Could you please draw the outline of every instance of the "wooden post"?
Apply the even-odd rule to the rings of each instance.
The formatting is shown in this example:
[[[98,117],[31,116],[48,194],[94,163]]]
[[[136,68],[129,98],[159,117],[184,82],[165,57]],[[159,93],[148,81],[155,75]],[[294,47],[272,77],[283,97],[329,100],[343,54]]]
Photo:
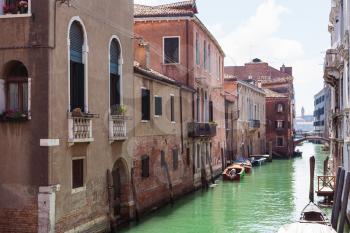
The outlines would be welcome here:
[[[327,156],[327,157],[324,161],[324,170],[323,175],[326,176],[327,174],[328,168],[329,156]]]
[[[338,232],[343,233],[344,231],[344,229],[345,221],[347,217],[346,215],[348,203],[349,194],[350,186],[350,172],[347,172],[346,177],[346,179],[344,187],[343,198],[341,204],[340,219],[338,228]]]
[[[272,152],[272,141],[270,141],[269,144],[269,157],[268,161],[271,162],[272,162],[272,155],[273,157]]]
[[[337,178],[338,182],[336,192],[336,196],[335,201],[333,205],[332,215],[331,222],[333,228],[336,229],[338,229],[337,228],[339,213],[341,206],[341,200],[343,188],[345,174],[345,170],[342,169],[340,173],[339,180]]]
[[[312,156],[309,161],[310,161],[310,183],[309,194],[309,198],[310,202],[314,202],[314,178],[315,162],[315,158],[316,157]]]
[[[334,212],[337,200],[336,201],[338,187],[339,185],[339,181],[341,174],[342,168],[340,167],[338,167],[336,177],[336,181],[334,190],[333,201],[333,206],[331,216],[331,224],[332,224],[334,220],[333,219],[335,215]]]
[[[138,205],[136,191],[134,180],[134,168],[131,168],[131,181],[132,191],[135,207],[135,218],[138,223],[139,219]]]

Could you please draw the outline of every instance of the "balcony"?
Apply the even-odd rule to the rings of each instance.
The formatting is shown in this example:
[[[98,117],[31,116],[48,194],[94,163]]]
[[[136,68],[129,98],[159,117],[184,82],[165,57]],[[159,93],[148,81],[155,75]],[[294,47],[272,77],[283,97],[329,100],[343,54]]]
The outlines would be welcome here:
[[[215,123],[206,123],[190,122],[192,123],[188,123],[188,136],[193,138],[200,137],[212,137],[216,136],[216,132],[217,124]]]
[[[260,128],[260,120],[249,120],[249,129],[251,130],[255,130]]]
[[[342,69],[343,65],[343,61],[342,57],[336,49],[330,49],[328,50],[327,50],[325,59],[324,68],[324,78],[325,82],[331,85],[331,86],[335,86],[336,82],[340,77],[340,70]]]
[[[123,115],[110,115],[109,120],[109,138],[110,142],[118,141],[122,141],[127,139],[126,124],[126,117]]]
[[[93,115],[88,114],[79,116],[75,116],[73,113],[69,113],[68,118],[68,130],[69,134],[68,141],[70,143],[74,143],[92,142],[95,140],[92,136],[92,121]]]

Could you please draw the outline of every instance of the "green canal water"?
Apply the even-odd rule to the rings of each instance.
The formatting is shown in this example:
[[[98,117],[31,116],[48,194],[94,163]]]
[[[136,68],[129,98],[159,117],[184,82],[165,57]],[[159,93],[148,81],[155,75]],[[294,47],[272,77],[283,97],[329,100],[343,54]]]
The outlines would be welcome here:
[[[137,224],[133,224],[119,232],[126,233],[264,233],[277,232],[281,225],[293,222],[299,219],[300,212],[308,202],[309,182],[309,157],[314,154],[316,158],[316,174],[322,174],[323,168],[323,162],[327,155],[323,150],[321,146],[309,143],[305,143],[301,146],[297,148],[303,152],[303,158],[299,158],[292,160],[278,161],[276,160],[261,167],[254,168],[252,174],[245,176],[241,182],[235,183],[218,181],[217,186],[206,191],[200,191],[187,196],[182,199],[175,202],[174,206],[168,206],[156,211],[143,219]]]

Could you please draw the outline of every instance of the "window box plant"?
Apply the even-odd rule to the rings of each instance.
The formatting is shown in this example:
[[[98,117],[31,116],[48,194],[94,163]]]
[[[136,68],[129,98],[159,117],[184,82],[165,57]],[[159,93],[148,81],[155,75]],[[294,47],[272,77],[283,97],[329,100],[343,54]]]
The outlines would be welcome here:
[[[18,9],[20,14],[24,14],[28,13],[28,1],[23,0],[19,2],[18,5]]]
[[[19,111],[10,110],[6,111],[1,114],[0,115],[0,121],[8,121],[12,122],[27,121],[28,119],[28,113],[21,112]]]

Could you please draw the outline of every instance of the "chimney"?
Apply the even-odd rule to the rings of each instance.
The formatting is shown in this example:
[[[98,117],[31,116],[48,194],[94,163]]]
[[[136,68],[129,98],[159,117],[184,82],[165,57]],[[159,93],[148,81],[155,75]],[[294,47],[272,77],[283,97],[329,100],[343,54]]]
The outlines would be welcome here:
[[[137,45],[135,49],[135,60],[139,63],[141,68],[146,69],[150,69],[149,65],[150,61],[150,48],[149,43],[146,42],[142,40]]]
[[[283,64],[281,68],[280,69],[281,72],[288,74],[291,76],[293,76],[292,67],[287,67]]]

